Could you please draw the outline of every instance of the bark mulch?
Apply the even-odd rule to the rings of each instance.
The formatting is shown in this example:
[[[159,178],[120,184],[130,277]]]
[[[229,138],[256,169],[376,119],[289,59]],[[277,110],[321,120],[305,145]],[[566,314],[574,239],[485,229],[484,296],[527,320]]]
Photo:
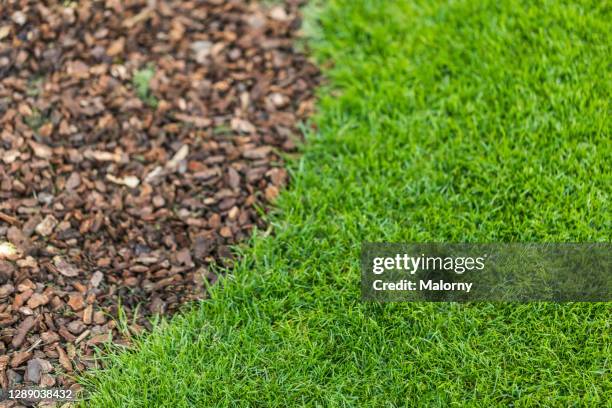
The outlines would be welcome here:
[[[203,281],[214,283],[216,277],[209,266],[231,260],[230,246],[249,236],[254,228],[267,228],[260,217],[288,180],[281,155],[295,151],[299,135],[296,126],[312,112],[314,87],[318,81],[318,70],[292,47],[299,28],[298,1],[266,8],[256,4],[236,0],[178,1],[149,0],[59,1],[0,1],[0,385],[4,388],[21,384],[63,387],[73,385],[72,374],[94,366],[93,350],[108,341],[126,342],[126,335],[150,328],[147,317],[174,312],[185,301],[205,297]],[[127,314],[124,320],[117,319],[120,308]],[[120,320],[128,323],[127,332],[121,330]]]

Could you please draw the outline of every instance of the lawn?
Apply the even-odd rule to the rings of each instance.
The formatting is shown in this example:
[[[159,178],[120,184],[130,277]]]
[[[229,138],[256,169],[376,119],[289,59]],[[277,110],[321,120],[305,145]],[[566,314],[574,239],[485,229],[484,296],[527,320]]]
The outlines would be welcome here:
[[[107,355],[109,368],[84,379],[91,396],[88,406],[156,407],[215,406],[606,406],[612,399],[610,323],[611,305],[603,303],[470,303],[362,303],[359,288],[359,254],[362,241],[415,242],[609,242],[612,237],[612,150],[610,112],[612,7],[605,2],[454,1],[450,2],[330,0],[307,8],[305,27],[311,52],[321,65],[329,82],[320,91],[315,131],[309,131],[301,159],[292,163],[293,185],[281,194],[275,213],[270,216],[274,234],[258,234],[242,250],[242,261],[212,291],[212,296],[138,341],[134,351]]]

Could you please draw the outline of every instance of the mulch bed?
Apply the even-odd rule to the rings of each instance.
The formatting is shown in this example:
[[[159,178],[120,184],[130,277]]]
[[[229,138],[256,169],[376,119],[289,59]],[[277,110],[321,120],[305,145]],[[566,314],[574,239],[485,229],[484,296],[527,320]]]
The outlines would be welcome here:
[[[296,126],[313,108],[313,90],[318,80],[318,70],[292,47],[299,27],[299,0],[268,8],[242,1],[222,0],[193,1],[117,0],[68,2],[7,0],[0,3],[0,263],[0,384],[3,388],[23,384],[60,387],[73,385],[72,373],[94,366],[93,350],[108,341],[125,342],[128,335],[150,328],[147,317],[175,312],[182,303],[205,296],[203,281],[214,283],[216,277],[209,267],[232,259],[229,246],[249,237],[254,228],[267,228],[260,217],[287,181],[282,154],[294,152],[299,138]],[[119,306],[126,312],[127,332],[118,329]]]

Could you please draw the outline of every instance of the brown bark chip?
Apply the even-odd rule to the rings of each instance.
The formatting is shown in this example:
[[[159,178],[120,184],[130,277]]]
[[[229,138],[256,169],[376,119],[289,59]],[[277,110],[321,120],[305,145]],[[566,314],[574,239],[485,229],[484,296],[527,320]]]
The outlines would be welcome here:
[[[38,307],[42,305],[46,305],[49,301],[49,297],[44,294],[40,294],[36,293],[31,296],[27,302],[27,306],[32,309],[36,309]]]
[[[28,316],[19,324],[16,331],[11,343],[14,348],[20,347],[24,341],[26,336],[30,330],[34,327],[36,320],[33,316]]]
[[[151,327],[147,319],[153,313],[174,313],[184,302],[205,296],[204,283],[218,280],[209,267],[213,263],[231,265],[230,247],[265,226],[258,213],[272,203],[288,180],[281,157],[295,149],[298,123],[306,119],[313,107],[313,89],[319,80],[317,69],[292,47],[299,25],[298,0],[266,9],[257,3],[234,0],[160,0],[48,2],[0,1],[0,387],[18,384],[67,387],[72,381],[59,373],[91,367],[93,350],[106,341],[130,342],[117,328],[119,297],[133,334]]]
[[[10,364],[12,368],[16,368],[20,366],[29,359],[32,355],[32,353],[28,351],[22,351],[14,353]]]

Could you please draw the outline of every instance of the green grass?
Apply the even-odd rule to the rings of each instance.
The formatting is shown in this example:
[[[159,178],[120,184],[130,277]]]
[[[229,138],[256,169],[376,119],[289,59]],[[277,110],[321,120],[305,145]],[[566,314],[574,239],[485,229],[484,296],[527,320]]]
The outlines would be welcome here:
[[[147,65],[147,66],[135,72],[133,78],[132,82],[134,87],[136,91],[137,96],[147,105],[152,108],[156,108],[158,103],[157,99],[155,97],[152,93],[150,87],[150,83],[153,78],[155,74],[155,68],[151,65]]]
[[[513,1],[381,1],[329,0],[319,9],[311,8],[306,20],[312,52],[325,68],[329,84],[321,90],[316,134],[310,134],[302,158],[293,165],[293,185],[281,195],[277,212],[271,216],[276,236],[256,236],[243,254],[243,260],[206,300],[137,342],[136,351],[108,355],[109,369],[89,376],[85,382],[92,393],[88,405],[101,407],[268,406],[484,406],[610,406],[612,395],[609,303],[577,304],[424,303],[376,304],[359,302],[359,249],[362,241],[550,242],[611,240],[612,148],[609,97],[612,92],[611,67],[610,3],[598,1],[572,3]]]

